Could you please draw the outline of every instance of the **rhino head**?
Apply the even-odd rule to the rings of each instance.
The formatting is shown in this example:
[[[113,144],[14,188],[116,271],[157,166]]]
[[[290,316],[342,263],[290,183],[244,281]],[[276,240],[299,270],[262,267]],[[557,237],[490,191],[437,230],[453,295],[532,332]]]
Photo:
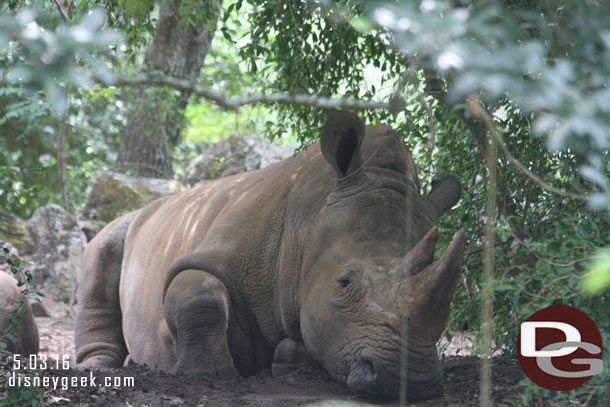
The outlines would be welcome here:
[[[398,397],[402,373],[406,379],[408,399],[426,398],[442,393],[442,375],[436,345],[447,323],[450,303],[457,283],[464,249],[464,232],[458,231],[444,254],[434,262],[435,243],[439,234],[435,226],[442,212],[452,207],[459,200],[460,188],[457,178],[450,176],[435,182],[429,195],[420,196],[418,179],[413,159],[395,133],[387,126],[365,126],[355,114],[330,110],[321,138],[322,155],[336,172],[331,191],[323,203],[309,235],[303,261],[300,298],[300,325],[302,338],[310,354],[337,380],[345,383],[358,395],[368,397]]]

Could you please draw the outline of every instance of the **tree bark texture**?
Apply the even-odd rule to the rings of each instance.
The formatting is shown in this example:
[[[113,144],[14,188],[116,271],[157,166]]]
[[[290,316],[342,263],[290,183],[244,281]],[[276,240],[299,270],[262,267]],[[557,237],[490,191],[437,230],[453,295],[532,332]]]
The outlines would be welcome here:
[[[117,169],[121,172],[146,177],[169,178],[173,175],[171,146],[178,144],[181,130],[184,126],[184,111],[191,93],[187,91],[179,92],[166,88],[142,88],[135,89],[129,103],[126,127],[121,139],[121,144],[117,162]],[[145,56],[144,70],[148,72],[161,72],[166,75],[189,80],[195,83],[200,73],[204,59],[209,50],[218,17],[219,3],[214,0],[201,2],[196,0],[161,0],[158,20],[152,42]]]

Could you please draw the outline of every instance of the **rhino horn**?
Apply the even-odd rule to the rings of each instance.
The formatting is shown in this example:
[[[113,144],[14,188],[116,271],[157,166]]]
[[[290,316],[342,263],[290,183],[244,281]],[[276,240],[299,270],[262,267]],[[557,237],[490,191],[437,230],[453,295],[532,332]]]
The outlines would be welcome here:
[[[396,269],[397,274],[401,280],[408,274],[410,276],[414,276],[420,272],[433,261],[436,242],[438,238],[438,231],[436,226],[431,228],[421,240],[415,245],[401,262]]]
[[[456,288],[460,272],[465,243],[465,233],[461,228],[454,236],[449,246],[443,255],[437,260],[428,264],[422,268],[418,268],[429,258],[427,252],[433,245],[439,234],[434,227],[415,247],[407,256],[404,263],[408,263],[412,252],[416,251],[412,256],[407,284],[402,287],[406,287],[406,292],[402,289],[401,297],[407,297],[409,309],[409,321],[419,326],[427,325],[431,328],[442,326],[440,334],[444,328],[449,312],[449,306]],[[432,330],[436,332],[430,336],[435,337],[437,329]],[[420,246],[419,253],[415,250]],[[436,341],[438,337],[430,339]]]

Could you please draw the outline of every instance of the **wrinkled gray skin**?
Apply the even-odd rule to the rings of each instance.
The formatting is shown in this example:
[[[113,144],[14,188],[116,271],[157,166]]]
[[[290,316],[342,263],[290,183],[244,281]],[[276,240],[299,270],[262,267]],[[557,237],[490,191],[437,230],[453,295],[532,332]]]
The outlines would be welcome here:
[[[361,396],[396,397],[399,393],[401,349],[408,344],[408,397],[415,400],[442,393],[441,373],[435,345],[446,325],[449,306],[458,277],[464,241],[463,232],[458,232],[447,252],[433,264],[437,217],[457,202],[460,194],[459,182],[450,176],[436,182],[429,196],[421,196],[413,158],[388,126],[364,126],[355,114],[330,110],[320,142],[303,152],[264,169],[228,177],[158,201],[112,222],[89,244],[79,278],[78,311],[76,326],[77,363],[86,366],[121,366],[128,353],[131,361],[170,371],[197,372],[220,378],[249,375],[273,364],[273,373],[280,373],[300,363],[317,363]],[[409,306],[408,336],[402,335],[401,320]]]
[[[0,340],[7,344],[6,350],[12,353],[20,354],[25,356],[38,353],[39,347],[39,336],[36,323],[29,303],[27,300],[25,307],[19,311],[22,316],[17,326],[16,342],[13,342],[4,336],[8,329],[11,315],[17,308],[12,303],[23,299],[22,288],[17,287],[17,280],[12,276],[0,270]]]

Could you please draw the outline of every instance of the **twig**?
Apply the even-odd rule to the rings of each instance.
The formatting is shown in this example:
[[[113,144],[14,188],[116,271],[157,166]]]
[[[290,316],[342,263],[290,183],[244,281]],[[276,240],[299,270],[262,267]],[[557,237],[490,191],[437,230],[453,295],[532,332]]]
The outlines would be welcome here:
[[[65,92],[66,90],[66,109],[61,118],[58,135],[57,146],[57,158],[58,180],[58,185],[60,193],[62,207],[68,212],[68,207],[66,193],[66,174],[65,151],[65,146],[66,128],[69,115],[69,106],[70,100],[69,91],[69,86],[66,85]],[[65,25],[69,25],[69,19],[61,6],[57,0],[53,0]]]
[[[0,78],[0,87],[3,87],[7,77],[11,70],[14,66],[16,61],[15,55],[13,55],[12,59],[9,65],[4,71],[1,77]],[[8,52],[6,56],[8,59]]]
[[[581,201],[586,201],[588,197],[569,192],[553,187],[545,182],[539,177],[514,158],[496,131],[492,136],[500,147],[507,160],[526,176],[545,190],[564,197]],[[424,76],[426,80],[425,92],[440,102],[450,107],[453,105],[447,99],[447,94],[442,88],[442,83],[435,73],[430,71],[424,71]],[[463,111],[457,110],[455,112],[473,136],[481,152],[481,155],[486,156],[485,151],[486,147],[483,142],[484,139],[478,126],[475,120],[465,116]],[[491,115],[487,113],[487,119],[483,116],[479,117],[475,114],[476,118],[484,123],[491,129],[496,129],[495,125],[490,127],[486,121],[491,120]],[[482,112],[486,112],[480,102],[479,103]],[[502,201],[499,206],[502,207]]]
[[[513,233],[512,230],[508,230],[511,235],[517,242],[528,250],[537,258],[543,261],[552,266],[559,267],[570,267],[574,265],[582,262],[589,261],[596,257],[590,256],[586,256],[580,259],[576,259],[566,263],[557,263],[549,259],[543,257],[536,253],[534,249],[529,245]]]
[[[67,212],[68,208],[66,194],[66,174],[65,151],[65,144],[66,128],[69,116],[69,108],[70,98],[69,94],[70,90],[68,86],[66,86],[66,109],[61,118],[58,135],[57,146],[57,152],[58,156],[57,160],[58,172],[58,184],[60,192],[62,206]]]
[[[429,138],[427,147],[429,156],[429,159],[427,165],[427,171],[431,178],[432,171],[431,173],[432,165],[432,160],[434,147],[436,136],[436,130],[434,113],[429,103],[426,102],[425,98],[422,96],[417,99],[425,110],[428,116]]]
[[[358,110],[377,109],[391,110],[391,103],[383,101],[364,101],[359,99],[345,98],[332,98],[306,94],[296,94],[276,93],[264,95],[258,95],[239,97],[229,97],[224,93],[200,85],[194,84],[191,81],[159,74],[139,74],[128,76],[117,75],[112,79],[107,79],[90,72],[89,77],[95,83],[106,86],[123,87],[128,87],[145,85],[152,86],[166,86],[181,91],[189,91],[194,95],[212,101],[220,107],[229,110],[236,110],[240,107],[248,105],[275,104],[290,104],[329,109],[337,108]]]
[[[65,24],[69,24],[69,20],[61,6],[57,0],[53,0],[57,8],[62,19]]]
[[[488,164],[488,172],[486,188],[486,205],[485,209],[486,217],[484,231],[482,266],[481,311],[481,350],[479,398],[480,407],[490,407],[492,403],[492,359],[493,310],[494,250],[494,230],[497,214],[497,206],[496,202],[497,194],[497,151],[495,142],[492,138],[487,146],[485,159]]]
[[[487,168],[494,163],[487,162],[488,153],[487,155],[488,144],[485,127],[483,123],[473,117],[467,116],[464,109],[457,108],[448,100],[447,95],[443,88],[443,84],[434,71],[424,70],[425,84],[424,91],[438,101],[448,107],[452,109],[471,134]],[[506,219],[509,224],[521,238],[527,237],[522,224],[517,223],[513,218],[515,204],[508,193],[504,184],[500,183],[496,185],[498,193],[497,200],[499,213]]]
[[[583,195],[576,194],[571,192],[556,188],[550,185],[524,166],[521,162],[514,158],[507,147],[498,131],[491,115],[479,101],[473,98],[469,98],[467,101],[467,105],[472,114],[485,123],[490,133],[494,140],[500,147],[507,160],[531,180],[537,184],[543,189],[561,196],[575,200],[586,201],[587,197]]]

